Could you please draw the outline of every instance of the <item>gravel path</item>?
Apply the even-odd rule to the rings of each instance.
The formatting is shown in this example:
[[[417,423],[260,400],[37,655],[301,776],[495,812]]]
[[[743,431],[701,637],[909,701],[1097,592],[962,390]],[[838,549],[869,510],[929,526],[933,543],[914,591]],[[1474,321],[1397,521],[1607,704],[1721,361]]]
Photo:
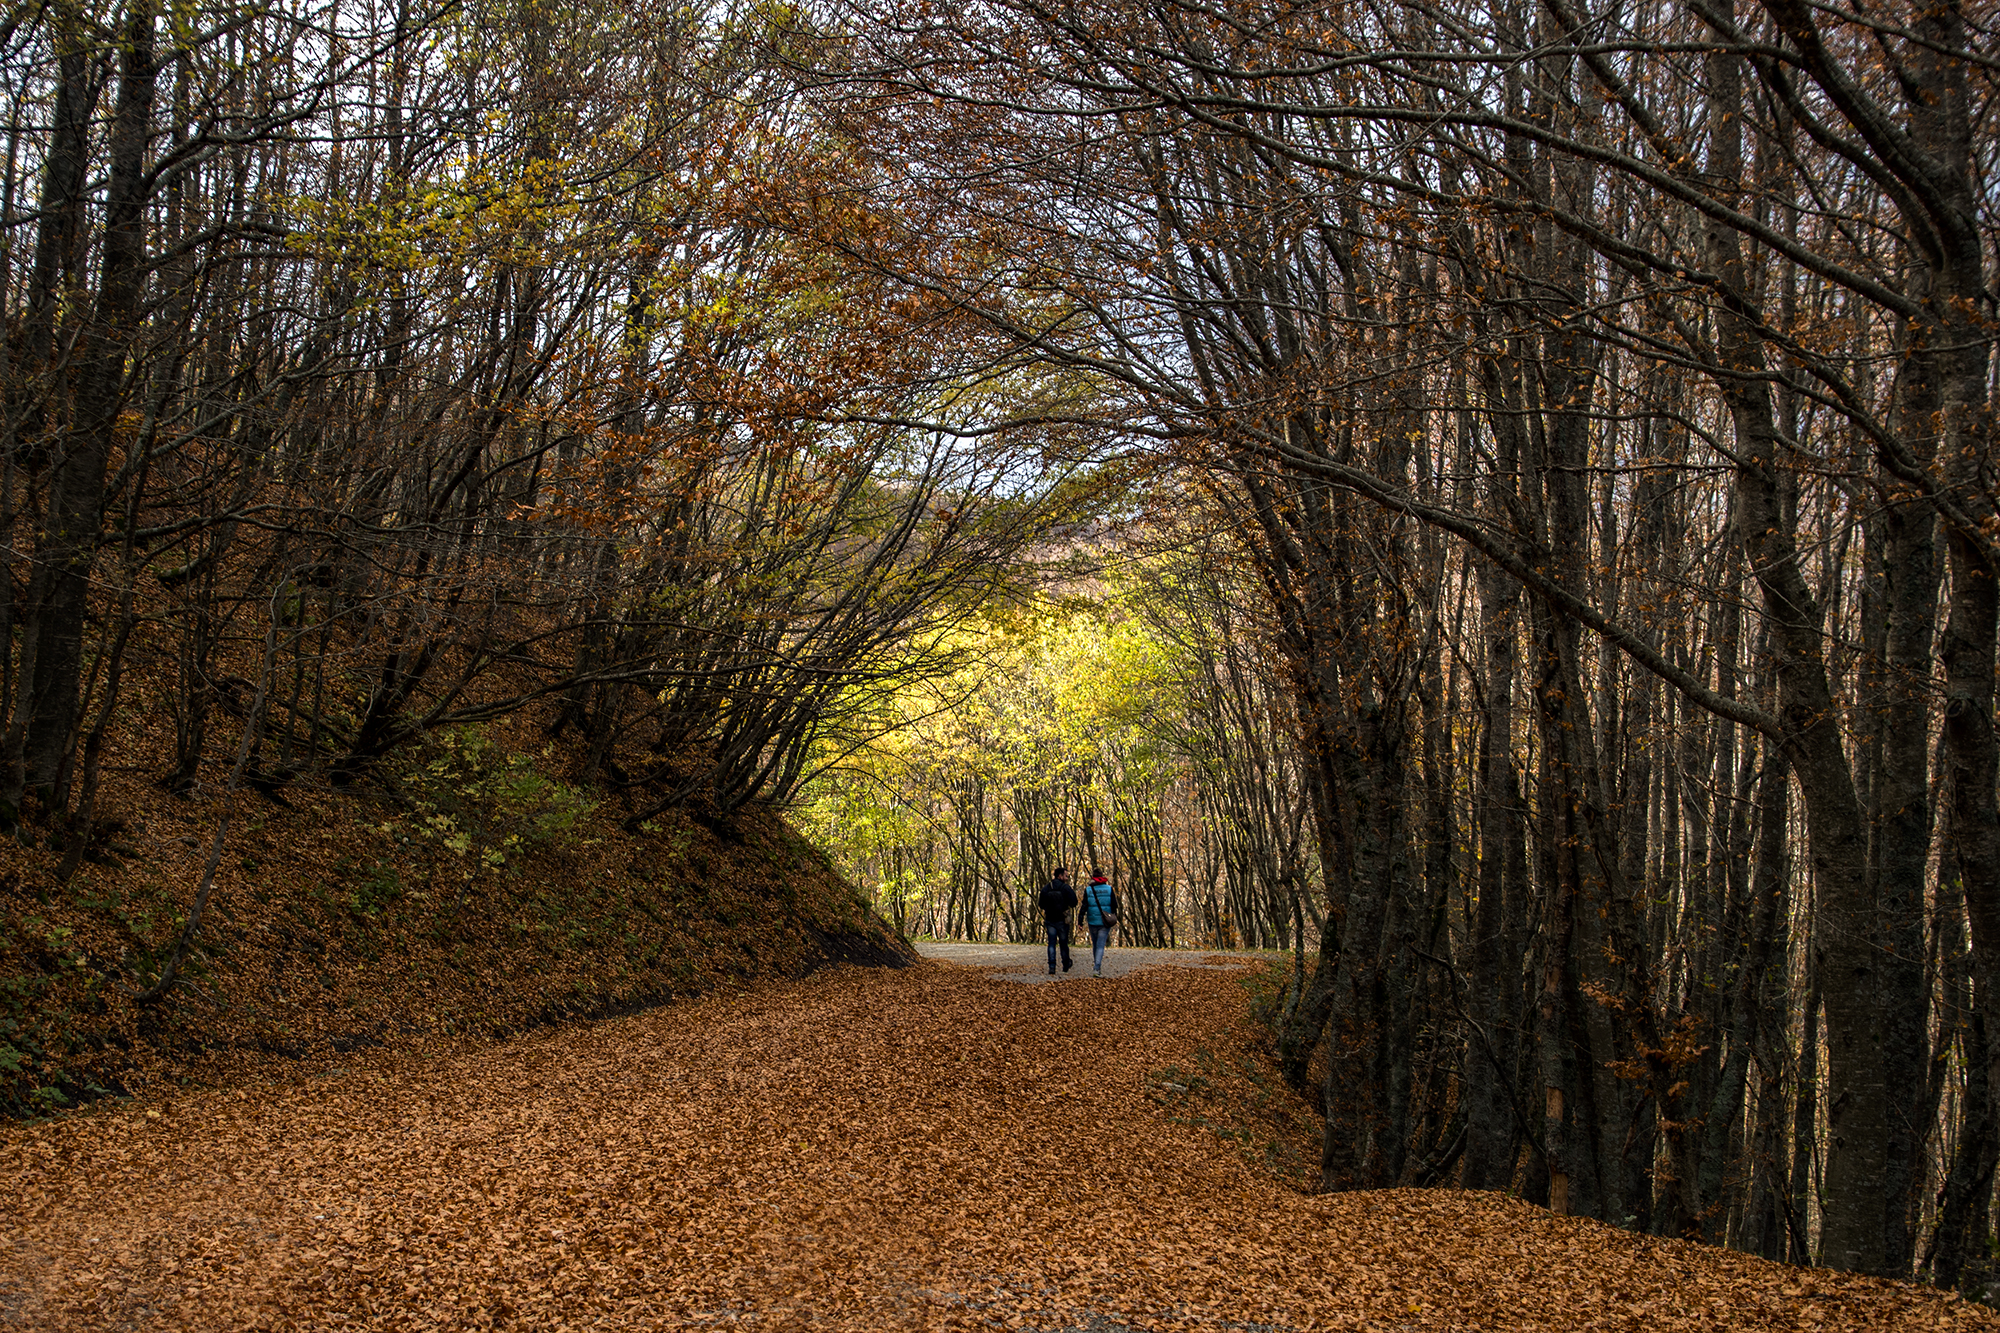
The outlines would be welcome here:
[[[1073,969],[1068,973],[1048,974],[1046,945],[947,941],[918,941],[915,946],[924,957],[984,969],[995,978],[1032,984],[1059,981],[1092,981],[1089,943],[1086,937],[1080,948],[1072,944]],[[1119,979],[1146,967],[1163,966],[1210,970],[1226,970],[1240,967],[1267,955],[1243,952],[1119,948],[1115,946],[1106,950],[1103,979]]]

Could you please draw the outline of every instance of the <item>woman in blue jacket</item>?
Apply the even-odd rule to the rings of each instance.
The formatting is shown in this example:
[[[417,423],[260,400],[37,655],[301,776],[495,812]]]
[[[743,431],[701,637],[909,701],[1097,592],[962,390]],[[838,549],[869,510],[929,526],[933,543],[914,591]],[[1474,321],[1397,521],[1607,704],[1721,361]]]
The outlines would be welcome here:
[[[1110,886],[1101,870],[1093,868],[1090,883],[1082,889],[1080,907],[1089,931],[1092,948],[1094,977],[1101,977],[1103,959],[1111,929],[1118,921],[1119,903],[1117,894]]]

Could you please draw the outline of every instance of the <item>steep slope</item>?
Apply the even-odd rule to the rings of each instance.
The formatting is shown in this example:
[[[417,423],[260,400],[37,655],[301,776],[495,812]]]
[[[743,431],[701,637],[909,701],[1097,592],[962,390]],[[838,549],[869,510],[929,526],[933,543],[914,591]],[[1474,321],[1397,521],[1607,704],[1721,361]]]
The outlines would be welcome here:
[[[279,788],[175,797],[144,781],[146,729],[137,724],[121,739],[137,756],[108,766],[109,852],[60,883],[61,846],[0,843],[0,1111],[33,1115],[112,1093],[245,1075],[263,1064],[355,1050],[484,1041],[555,1019],[612,1014],[754,978],[799,975],[833,960],[901,964],[914,956],[812,848],[767,810],[720,822],[692,811],[665,815],[630,834],[604,794],[561,781],[564,756],[534,747],[532,731],[452,731],[343,792],[295,781]],[[212,890],[191,933],[186,928],[212,858]],[[172,966],[174,983],[151,998]]]

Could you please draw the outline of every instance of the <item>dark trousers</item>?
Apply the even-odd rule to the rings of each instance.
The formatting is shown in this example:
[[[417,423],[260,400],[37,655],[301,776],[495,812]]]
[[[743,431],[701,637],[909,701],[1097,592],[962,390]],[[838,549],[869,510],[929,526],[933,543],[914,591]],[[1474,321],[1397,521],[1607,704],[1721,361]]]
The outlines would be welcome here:
[[[1049,967],[1052,972],[1056,969],[1059,949],[1062,969],[1068,971],[1071,965],[1070,944],[1070,927],[1067,921],[1049,921],[1045,923],[1048,943],[1048,957]]]

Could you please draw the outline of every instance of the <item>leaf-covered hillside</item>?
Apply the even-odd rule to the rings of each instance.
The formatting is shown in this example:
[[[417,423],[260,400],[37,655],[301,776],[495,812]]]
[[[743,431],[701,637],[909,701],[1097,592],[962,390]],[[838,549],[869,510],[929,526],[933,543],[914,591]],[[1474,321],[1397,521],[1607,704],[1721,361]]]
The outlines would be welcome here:
[[[555,777],[563,756],[518,734],[468,728],[443,734],[370,782],[341,791],[297,785],[271,794],[241,793],[232,825],[217,842],[226,796],[175,797],[141,780],[114,781],[107,800],[119,823],[107,849],[59,884],[60,846],[0,843],[0,1042],[5,1110],[33,1115],[100,1094],[240,1074],[250,1065],[375,1046],[421,1047],[518,1031],[554,1018],[615,1012],[751,977],[800,973],[829,960],[905,961],[905,946],[776,814],[752,810],[722,820],[677,810],[625,832],[617,802]],[[135,718],[121,767],[142,771],[148,729]],[[213,856],[213,890],[191,932],[187,921]]]

